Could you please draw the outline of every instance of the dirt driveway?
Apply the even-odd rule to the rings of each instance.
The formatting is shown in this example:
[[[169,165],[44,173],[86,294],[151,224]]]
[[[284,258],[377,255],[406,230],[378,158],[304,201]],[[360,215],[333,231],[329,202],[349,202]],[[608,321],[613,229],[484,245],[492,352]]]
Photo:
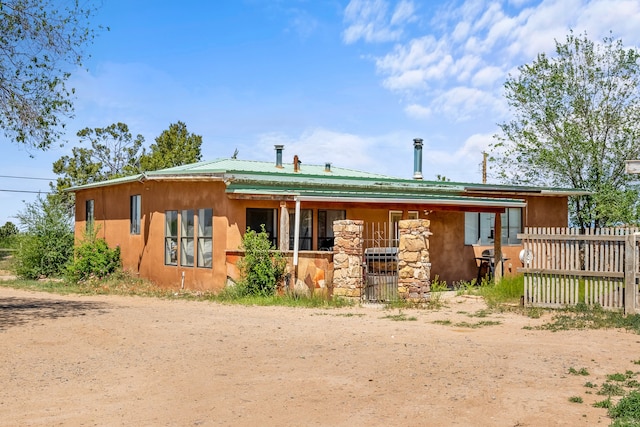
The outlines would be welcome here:
[[[373,307],[324,310],[275,307],[237,307],[204,302],[170,301],[144,298],[59,296],[0,288],[0,426],[100,425],[173,426],[312,426],[393,426],[495,426],[608,425],[607,411],[590,405],[603,397],[588,393],[585,381],[601,384],[607,374],[639,369],[631,361],[640,359],[640,336],[622,331],[582,331],[554,332],[524,329],[544,321],[511,314],[493,314],[486,318],[468,317],[485,306],[474,298],[452,297],[442,311],[406,310],[402,313],[418,320],[395,321],[385,317],[399,312]],[[489,320],[501,324],[472,328],[455,325],[461,322],[472,324]],[[588,377],[567,374],[570,367],[588,369]],[[584,404],[568,402],[571,396],[582,396]],[[432,323],[436,320],[451,320],[451,324]]]

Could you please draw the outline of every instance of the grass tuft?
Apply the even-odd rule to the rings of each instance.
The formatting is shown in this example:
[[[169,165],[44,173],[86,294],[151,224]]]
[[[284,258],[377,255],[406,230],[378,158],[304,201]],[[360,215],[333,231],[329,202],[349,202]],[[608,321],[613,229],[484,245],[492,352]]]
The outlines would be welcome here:
[[[587,369],[585,368],[581,368],[578,370],[572,367],[570,367],[568,371],[569,374],[576,375],[586,376],[590,375]]]
[[[418,321],[417,317],[413,316],[408,316],[401,311],[400,309],[397,314],[392,314],[381,317],[384,319],[389,319],[395,321]]]
[[[606,329],[621,328],[635,333],[640,334],[640,314],[629,315],[625,316],[622,312],[609,310],[604,310],[600,305],[588,306],[584,303],[580,303],[575,306],[566,308],[556,313],[551,320],[551,321],[539,327],[539,329],[554,331],[577,329]]]

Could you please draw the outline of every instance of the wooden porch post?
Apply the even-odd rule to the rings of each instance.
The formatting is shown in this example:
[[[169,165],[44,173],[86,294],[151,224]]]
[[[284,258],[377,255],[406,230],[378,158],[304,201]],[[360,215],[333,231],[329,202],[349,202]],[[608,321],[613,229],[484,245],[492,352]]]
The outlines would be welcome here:
[[[501,280],[503,271],[502,249],[501,246],[502,226],[501,221],[501,213],[495,213],[494,232],[494,282],[497,284]]]
[[[290,230],[288,209],[285,201],[280,201],[280,239],[278,247],[280,251],[284,252],[289,250],[289,230]]]

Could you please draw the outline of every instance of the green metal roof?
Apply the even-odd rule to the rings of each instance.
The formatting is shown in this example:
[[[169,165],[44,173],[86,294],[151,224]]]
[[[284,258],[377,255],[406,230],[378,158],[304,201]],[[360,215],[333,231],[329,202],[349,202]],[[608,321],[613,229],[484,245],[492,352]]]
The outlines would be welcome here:
[[[336,167],[331,166],[330,172],[327,172],[324,165],[315,165],[301,164],[300,172],[294,172],[293,168],[293,164],[283,164],[281,168],[270,162],[233,159],[216,159],[218,160],[208,161],[185,165],[156,171],[148,172],[148,176],[176,175],[191,174],[221,174],[244,173],[251,173],[280,176],[289,174],[293,175],[308,176],[341,177],[372,178],[372,179],[387,178],[393,178],[385,175],[366,172],[355,170]]]
[[[331,166],[330,171],[325,170],[325,166],[302,164],[299,172],[294,172],[292,164],[283,164],[281,168],[270,162],[229,159],[218,159],[159,170],[70,188],[66,191],[74,192],[85,189],[122,184],[130,182],[152,180],[213,180],[224,181],[227,186],[227,193],[241,195],[270,195],[357,197],[366,197],[380,199],[388,198],[414,200],[424,199],[433,196],[459,197],[463,196],[481,200],[473,194],[482,193],[503,194],[510,198],[516,194],[540,194],[561,196],[585,194],[585,192],[573,189],[515,186],[488,184],[466,183],[406,179]],[[490,199],[479,195],[484,200]]]

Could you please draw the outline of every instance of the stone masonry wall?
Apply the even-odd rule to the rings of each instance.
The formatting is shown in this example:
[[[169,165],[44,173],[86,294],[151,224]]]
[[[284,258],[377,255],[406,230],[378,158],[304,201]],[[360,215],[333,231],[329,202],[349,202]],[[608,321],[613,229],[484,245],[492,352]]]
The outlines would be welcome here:
[[[398,289],[398,294],[399,298],[418,302],[428,300],[430,296],[430,273],[431,265],[429,255],[429,236],[433,233],[429,232],[430,220],[419,219],[417,220],[403,220],[399,221],[398,226],[400,238],[398,252],[398,270],[399,274]]]
[[[334,222],[333,226],[334,236],[334,253],[333,260],[334,264],[333,283],[333,295],[335,296],[360,299],[363,288],[362,265],[362,242],[363,220],[340,220]]]

